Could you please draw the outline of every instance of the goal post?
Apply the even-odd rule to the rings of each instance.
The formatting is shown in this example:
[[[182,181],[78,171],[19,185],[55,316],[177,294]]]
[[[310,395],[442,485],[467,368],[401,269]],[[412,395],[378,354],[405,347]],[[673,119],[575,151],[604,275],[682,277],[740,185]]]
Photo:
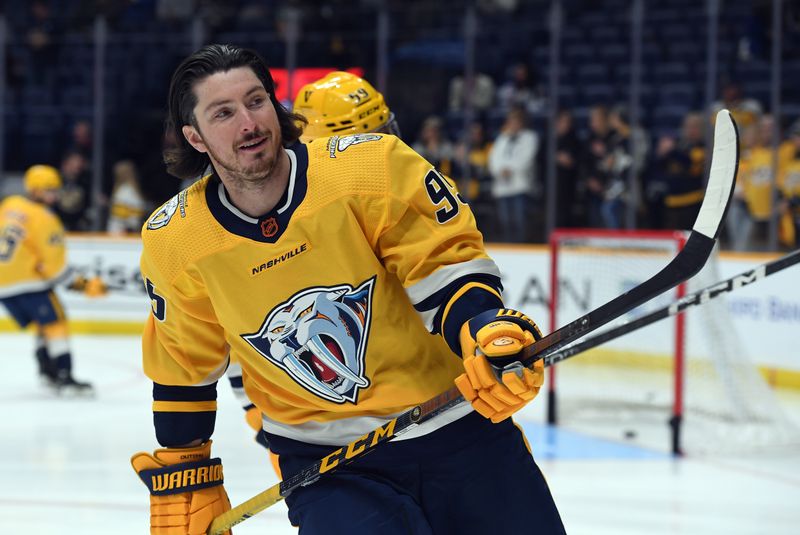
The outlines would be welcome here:
[[[662,449],[668,448],[673,454],[715,452],[798,442],[798,429],[785,417],[773,393],[747,355],[723,298],[635,331],[592,350],[585,355],[550,368],[548,379],[547,422],[575,428],[615,439],[634,440],[637,444]],[[557,229],[550,237],[550,331],[643,281],[665,265],[686,245],[686,233],[673,231],[624,231],[597,229]],[[606,327],[611,328],[678,300],[688,292],[698,290],[721,280],[715,253],[699,275]]]

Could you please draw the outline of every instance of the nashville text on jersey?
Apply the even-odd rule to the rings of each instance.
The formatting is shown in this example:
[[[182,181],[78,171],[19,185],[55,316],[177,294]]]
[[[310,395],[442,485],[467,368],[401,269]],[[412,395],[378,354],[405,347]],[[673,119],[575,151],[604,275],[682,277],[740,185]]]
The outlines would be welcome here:
[[[309,247],[307,243],[303,243],[303,244],[272,259],[257,266],[254,266],[251,270],[251,275],[257,275],[263,271],[277,265],[282,262],[289,260],[296,256],[309,250]]]

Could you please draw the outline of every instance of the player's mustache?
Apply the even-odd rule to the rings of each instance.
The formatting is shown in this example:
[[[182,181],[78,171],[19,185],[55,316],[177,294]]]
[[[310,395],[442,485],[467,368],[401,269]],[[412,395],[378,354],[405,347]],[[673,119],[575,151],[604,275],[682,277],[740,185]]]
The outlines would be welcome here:
[[[250,141],[257,138],[265,136],[263,132],[259,130],[255,130],[250,133],[245,135],[242,139],[237,142],[237,147]]]

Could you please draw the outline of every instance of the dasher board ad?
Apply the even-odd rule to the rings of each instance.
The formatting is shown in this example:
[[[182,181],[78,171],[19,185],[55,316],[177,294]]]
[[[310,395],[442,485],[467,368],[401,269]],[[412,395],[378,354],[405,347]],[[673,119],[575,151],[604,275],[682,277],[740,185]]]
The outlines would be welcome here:
[[[800,370],[796,337],[800,324],[800,285],[796,284],[799,268],[793,267],[700,306],[692,307],[687,314],[687,352],[691,357],[706,358],[713,348],[698,333],[715,329],[727,332],[740,342],[750,359],[763,366]],[[136,238],[114,238],[68,235],[68,263],[72,269],[88,278],[100,276],[108,286],[108,295],[92,298],[62,287],[56,288],[71,322],[79,327],[76,332],[132,333],[140,330],[147,316],[150,305],[138,268],[142,242]],[[637,258],[590,251],[568,260],[561,259],[559,275],[558,327],[601,305],[654,275],[670,260],[667,256]],[[545,246],[507,246],[490,244],[486,247],[500,269],[504,286],[504,299],[507,306],[522,310],[536,321],[545,332],[550,329],[550,252]],[[662,357],[671,353],[674,342],[674,318],[669,318],[608,343],[606,347]],[[779,257],[775,254],[743,255],[723,252],[690,281],[687,291],[698,290]],[[668,305],[677,298],[673,289],[623,317],[623,321]],[[16,328],[1,306],[2,330],[12,330]]]

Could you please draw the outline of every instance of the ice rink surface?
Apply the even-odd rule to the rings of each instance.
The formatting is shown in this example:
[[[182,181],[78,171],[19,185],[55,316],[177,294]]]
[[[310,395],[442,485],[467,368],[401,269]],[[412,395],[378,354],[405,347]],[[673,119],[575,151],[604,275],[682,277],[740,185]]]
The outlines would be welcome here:
[[[139,343],[136,337],[106,336],[74,336],[73,345],[76,378],[92,381],[97,389],[95,399],[58,399],[37,383],[31,334],[0,334],[0,403],[4,428],[0,445],[0,527],[4,533],[45,534],[120,535],[148,533],[148,495],[128,463],[132,453],[156,447],[151,420],[151,384],[141,373]],[[543,425],[543,399],[538,399],[516,419],[528,434],[534,454],[548,479],[570,535],[693,534],[718,535],[797,534],[800,530],[800,451],[779,454],[675,459],[665,453],[638,447],[624,441],[600,439],[572,431],[551,429]],[[224,379],[219,386],[219,406],[213,453],[223,459],[227,491],[236,505],[277,482],[262,448],[253,441],[240,409]],[[279,503],[235,528],[235,534],[296,534],[288,522],[284,505]],[[536,517],[531,517],[531,533],[535,533]]]

